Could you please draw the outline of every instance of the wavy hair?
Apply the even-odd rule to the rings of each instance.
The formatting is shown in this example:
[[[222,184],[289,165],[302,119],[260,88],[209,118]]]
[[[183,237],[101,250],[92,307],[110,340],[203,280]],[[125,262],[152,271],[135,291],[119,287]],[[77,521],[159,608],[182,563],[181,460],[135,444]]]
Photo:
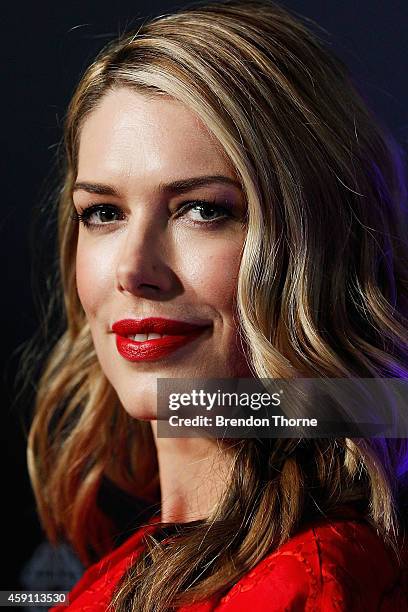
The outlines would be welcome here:
[[[77,171],[78,148],[82,124],[107,92],[123,86],[148,96],[170,96],[193,110],[219,142],[239,176],[248,205],[247,228],[238,281],[237,310],[242,337],[248,347],[248,360],[257,378],[327,377],[408,377],[408,261],[405,162],[402,150],[373,115],[342,62],[330,50],[312,23],[267,0],[235,0],[195,5],[144,21],[137,30],[126,33],[106,46],[83,75],[69,105],[65,123],[64,176],[58,196],[59,271],[51,290],[60,296],[64,328],[49,352],[37,389],[35,413],[29,436],[28,465],[41,519],[50,540],[66,537],[86,563],[112,548],[115,526],[98,504],[98,492],[105,476],[132,495],[160,500],[156,451],[150,425],[128,417],[98,363],[88,324],[76,291],[75,258],[78,226],[72,221],[72,189]],[[385,541],[398,555],[398,537],[404,527],[402,508],[407,469],[407,440],[354,438],[302,439],[242,439],[228,448],[233,458],[229,485],[214,511],[205,519],[185,524],[160,524],[166,537],[148,536],[145,550],[119,584],[112,603],[116,611],[139,610],[159,612],[226,592],[244,574],[315,516],[338,516],[346,504],[356,504],[363,517],[381,533]]]

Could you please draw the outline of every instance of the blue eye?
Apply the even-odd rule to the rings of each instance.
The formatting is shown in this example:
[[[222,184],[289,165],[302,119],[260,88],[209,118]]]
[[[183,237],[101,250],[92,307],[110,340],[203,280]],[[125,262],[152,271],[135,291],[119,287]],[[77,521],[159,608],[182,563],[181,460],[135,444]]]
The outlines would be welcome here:
[[[193,222],[202,225],[208,225],[212,223],[218,222],[226,218],[233,216],[231,212],[231,207],[227,201],[225,202],[225,206],[219,204],[215,201],[197,200],[183,204],[176,213],[176,217],[183,215],[188,211],[196,209],[201,217],[201,219],[193,219]]]
[[[123,213],[115,206],[111,205],[100,204],[98,205],[91,205],[85,209],[81,209],[80,212],[74,211],[71,218],[76,221],[81,222],[86,227],[91,227],[109,224],[116,221],[113,217],[116,215],[123,219],[124,217]],[[94,218],[98,219],[99,214],[99,222],[90,222],[90,219]]]
[[[192,225],[215,225],[235,216],[231,212],[232,206],[228,201],[224,201],[222,206],[215,201],[199,200],[193,200],[188,202],[181,204],[173,215],[174,218],[184,217],[190,210],[197,212],[198,217],[191,219]],[[101,229],[105,226],[113,225],[118,221],[125,220],[125,215],[118,206],[107,204],[94,204],[78,211],[74,211],[71,216],[73,220],[81,223],[90,230]]]

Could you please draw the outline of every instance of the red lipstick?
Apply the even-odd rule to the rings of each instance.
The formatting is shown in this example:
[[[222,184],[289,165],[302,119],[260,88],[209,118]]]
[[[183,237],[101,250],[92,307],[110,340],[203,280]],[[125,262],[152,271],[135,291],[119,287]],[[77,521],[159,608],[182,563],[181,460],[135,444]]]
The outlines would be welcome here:
[[[112,326],[112,330],[116,335],[116,344],[119,354],[126,359],[130,361],[154,361],[166,356],[172,352],[194,340],[200,335],[211,325],[209,323],[197,324],[162,318],[153,317],[139,320],[131,319],[126,319],[115,322]],[[138,334],[165,334],[164,337],[138,341],[129,337]]]

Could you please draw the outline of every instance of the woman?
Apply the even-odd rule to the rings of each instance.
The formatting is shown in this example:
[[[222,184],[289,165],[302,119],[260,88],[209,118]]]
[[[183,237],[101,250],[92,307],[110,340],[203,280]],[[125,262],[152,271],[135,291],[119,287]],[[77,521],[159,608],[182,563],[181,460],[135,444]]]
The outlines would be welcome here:
[[[53,347],[39,385],[36,412],[29,438],[29,468],[43,524],[51,541],[68,538],[84,562],[92,565],[71,593],[70,610],[219,610],[388,610],[407,610],[406,552],[403,546],[407,465],[407,440],[373,438],[263,439],[217,440],[205,438],[162,438],[156,434],[156,378],[406,377],[408,372],[406,198],[401,159],[396,145],[376,123],[350,81],[346,69],[299,19],[270,2],[235,1],[196,6],[154,19],[105,48],[83,76],[69,106],[65,130],[66,172],[59,202],[60,269],[67,329]],[[151,507],[151,516],[117,548],[115,526],[100,506],[98,492],[106,479]]]

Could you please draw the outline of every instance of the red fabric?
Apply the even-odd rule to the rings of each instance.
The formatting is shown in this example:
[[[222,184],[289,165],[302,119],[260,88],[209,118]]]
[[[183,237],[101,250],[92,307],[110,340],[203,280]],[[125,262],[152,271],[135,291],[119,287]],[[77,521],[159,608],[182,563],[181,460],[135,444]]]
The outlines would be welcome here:
[[[213,598],[205,602],[179,608],[180,612],[372,612],[408,612],[408,581],[407,574],[408,554],[404,552],[404,564],[402,568],[397,564],[395,557],[385,546],[382,540],[368,524],[354,519],[329,521],[322,519],[300,532],[258,564],[247,574],[221,599]],[[89,568],[70,593],[70,605],[63,610],[89,612],[106,612],[114,588],[126,569],[130,566],[142,549],[142,536],[155,530],[154,519],[150,524],[140,529],[120,547]],[[61,612],[61,607],[54,607],[52,612]]]

